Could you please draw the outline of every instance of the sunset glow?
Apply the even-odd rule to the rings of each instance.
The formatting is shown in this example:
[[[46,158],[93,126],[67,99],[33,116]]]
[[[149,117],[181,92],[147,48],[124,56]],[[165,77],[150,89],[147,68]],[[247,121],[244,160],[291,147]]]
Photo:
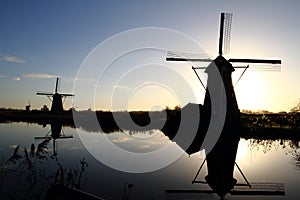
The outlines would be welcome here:
[[[230,49],[230,54],[224,56],[231,58],[282,58],[282,70],[278,72],[253,72],[248,70],[235,88],[240,109],[279,111],[289,111],[296,103],[300,95],[298,88],[300,84],[298,76],[299,70],[297,59],[299,50],[298,37],[300,31],[297,19],[298,12],[292,4],[281,2],[272,3],[262,2],[250,4],[231,1],[225,3],[221,2],[215,3],[194,2],[186,3],[177,1],[172,3],[175,9],[170,10],[167,2],[148,2],[146,6],[141,3],[137,3],[132,7],[124,3],[103,5],[101,1],[93,5],[73,5],[68,18],[65,17],[69,5],[64,5],[54,14],[55,6],[49,5],[45,11],[41,4],[30,5],[21,3],[16,12],[9,12],[15,9],[14,4],[3,5],[1,22],[2,26],[7,28],[3,30],[0,39],[2,45],[0,51],[0,90],[5,94],[0,97],[1,107],[23,108],[30,100],[32,108],[39,109],[44,105],[50,105],[48,99],[39,97],[34,94],[38,91],[53,91],[55,77],[61,77],[61,92],[72,92],[76,77],[81,65],[96,46],[117,34],[136,28],[154,27],[172,30],[185,35],[200,45],[203,50],[200,54],[216,55],[217,51],[219,32],[219,14],[223,9],[233,13]],[[117,109],[149,109],[154,104],[172,107],[180,102],[183,107],[187,102],[203,103],[204,91],[190,67],[183,64],[181,73],[186,77],[196,96],[192,97],[185,93],[186,88],[180,88],[180,84],[175,85],[180,89],[174,93],[183,101],[178,102],[167,92],[158,90],[159,94],[151,96],[162,96],[154,101],[148,94],[148,88],[143,95],[141,89],[133,99],[125,99],[123,105],[130,101],[130,105]],[[147,52],[132,53],[126,58],[116,58],[115,66],[105,81],[105,91],[113,90],[116,84],[111,81],[125,73],[128,68],[138,65],[158,61],[162,64],[179,69],[180,64],[170,63],[165,61],[167,51],[195,52],[195,48],[178,39],[170,37],[170,41],[162,40],[156,40],[155,45],[165,42],[170,46],[164,53],[149,57]],[[82,105],[75,105],[70,98],[66,100],[65,105],[67,109],[74,105],[80,110],[84,110],[90,107],[97,109],[110,110],[110,101],[105,92],[98,97],[97,103],[82,99]],[[164,79],[177,82],[173,75],[168,76],[158,70],[154,73],[149,73],[149,77],[159,77],[155,80]],[[177,10],[189,9],[189,14],[178,16]],[[139,71],[130,80],[139,80],[141,75],[146,72]],[[141,38],[144,42],[150,39],[151,33]],[[233,85],[239,73],[237,69],[233,76]],[[105,19],[110,19],[111,23],[107,24]],[[112,12],[119,9],[125,12]],[[100,55],[106,58],[106,53]],[[85,76],[85,81],[91,78]],[[134,101],[139,103],[133,105]]]

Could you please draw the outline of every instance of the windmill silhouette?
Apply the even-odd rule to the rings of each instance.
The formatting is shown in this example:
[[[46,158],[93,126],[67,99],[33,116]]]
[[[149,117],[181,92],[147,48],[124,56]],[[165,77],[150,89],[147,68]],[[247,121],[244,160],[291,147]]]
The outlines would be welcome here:
[[[62,99],[68,97],[74,96],[74,94],[58,93],[58,89],[59,77],[57,77],[56,82],[55,89],[54,93],[39,92],[35,93],[38,95],[47,96],[52,103],[51,108],[51,112],[56,113],[62,112],[64,111],[63,107],[63,103]]]
[[[222,97],[218,105],[225,108],[225,121],[222,131],[218,140],[210,152],[206,156],[207,168],[208,174],[205,178],[207,184],[222,198],[233,189],[237,182],[233,175],[236,156],[240,135],[239,136],[241,122],[240,113],[237,102],[231,75],[235,70],[235,68],[245,68],[238,81],[248,68],[251,68],[250,64],[264,64],[265,70],[276,70],[280,69],[281,60],[234,58],[227,59],[222,56],[229,52],[230,34],[231,29],[232,13],[221,13],[220,30],[218,53],[218,56],[213,60],[209,58],[195,58],[195,56],[186,57],[185,55],[192,55],[189,54],[169,52],[165,61],[179,61],[202,62],[211,62],[207,67],[192,67],[202,85],[205,89],[205,96],[203,105],[201,108],[201,121],[200,121],[198,133],[191,145],[186,151],[189,155],[195,153],[201,150],[201,146],[209,126],[212,114],[216,115],[220,114],[220,109],[212,108],[212,101],[209,88],[217,88],[215,86],[220,86],[217,89],[219,97],[225,95],[226,102],[222,102]],[[197,72],[196,69],[205,69],[205,73],[208,75],[206,89]],[[203,181],[195,181],[204,163],[203,162],[192,183],[203,183]],[[238,166],[237,166],[247,183],[246,185],[251,188],[251,186]],[[237,63],[242,64],[247,63],[247,66],[233,66],[232,63]],[[220,90],[223,84],[224,90]]]

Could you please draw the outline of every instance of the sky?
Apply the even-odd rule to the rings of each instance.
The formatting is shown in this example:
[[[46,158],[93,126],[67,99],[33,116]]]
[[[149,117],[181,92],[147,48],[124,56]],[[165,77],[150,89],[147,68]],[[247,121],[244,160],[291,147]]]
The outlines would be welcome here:
[[[0,13],[0,107],[25,108],[29,101],[33,109],[39,109],[44,105],[51,106],[50,101],[45,97],[36,95],[36,91],[54,92],[55,77],[60,76],[59,91],[63,93],[75,93],[74,99],[67,98],[64,105],[66,109],[72,106],[81,111],[89,108],[100,110],[152,110],[179,105],[183,106],[187,103],[203,103],[204,91],[191,68],[191,63],[166,63],[166,48],[175,48],[170,50],[207,54],[213,57],[217,55],[220,13],[224,11],[233,13],[231,33],[231,51],[225,58],[282,58],[281,72],[247,71],[235,88],[236,95],[240,109],[279,111],[288,111],[299,102],[300,94],[300,68],[297,63],[300,50],[300,22],[299,1],[295,0],[280,1],[276,0],[233,1],[176,0],[164,1],[159,0],[147,1],[116,1],[92,0],[36,1],[32,0],[24,1],[1,0]],[[240,69],[233,72],[233,85],[241,73]],[[199,53],[192,47],[195,42],[202,47]],[[200,76],[206,83],[206,74],[200,70]],[[121,38],[126,38],[129,34],[131,39],[123,43]],[[143,45],[153,45],[154,48],[146,49]],[[122,49],[133,48],[122,54]],[[89,60],[97,58],[94,64]],[[93,65],[89,70],[88,63]],[[137,46],[139,40],[142,46]],[[94,65],[99,62],[104,65]]]

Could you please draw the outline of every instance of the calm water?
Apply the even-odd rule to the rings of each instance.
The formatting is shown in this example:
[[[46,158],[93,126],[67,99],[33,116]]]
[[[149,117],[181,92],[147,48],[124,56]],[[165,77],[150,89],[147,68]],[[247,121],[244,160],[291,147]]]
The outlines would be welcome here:
[[[0,147],[0,199],[11,197],[18,199],[43,197],[48,187],[54,183],[56,171],[63,168],[69,185],[77,185],[80,189],[100,197],[108,199],[121,199],[125,197],[129,199],[165,199],[165,190],[176,189],[200,189],[208,187],[191,183],[204,157],[203,151],[191,156],[184,154],[170,165],[152,172],[135,173],[121,172],[106,165],[114,164],[121,169],[126,169],[130,163],[139,169],[145,166],[154,166],[163,159],[172,160],[175,154],[182,151],[176,144],[171,141],[161,132],[157,130],[146,132],[116,132],[108,134],[89,132],[79,129],[75,129],[68,127],[63,127],[63,132],[68,136],[73,136],[73,138],[56,139],[56,156],[53,156],[53,139],[46,145],[45,152],[41,152],[38,159],[35,154],[30,158],[30,147],[32,143],[37,147],[44,140],[33,138],[45,136],[50,130],[50,124],[44,127],[37,124],[12,123],[8,124],[0,124],[0,134],[1,138]],[[286,193],[285,197],[228,196],[229,199],[297,199],[300,194],[300,166],[299,161],[300,149],[298,141],[287,141],[247,140],[241,139],[239,145],[236,161],[250,182],[285,182]],[[131,152],[133,159],[128,162],[127,158],[110,150],[105,151],[105,146],[100,142],[107,139],[119,148],[119,152]],[[9,162],[6,161],[13,155],[14,149],[20,145],[18,154],[23,157]],[[80,163],[83,159],[88,164],[82,173],[79,185]],[[32,162],[33,167],[29,169],[28,164],[25,158],[24,148],[28,149],[28,155]],[[89,152],[96,152],[92,150],[100,151],[97,156],[107,161],[104,165]],[[215,194],[203,194],[203,199],[219,199]],[[243,182],[242,177],[236,168],[235,177],[239,182]],[[133,158],[145,155],[145,161],[139,163]],[[205,166],[198,179],[203,179],[207,172]],[[86,140],[93,141],[95,145],[88,144],[84,146],[82,142]],[[156,154],[162,149],[167,155]],[[34,182],[29,190],[27,185],[25,185]],[[36,179],[32,179],[34,173]],[[169,149],[165,151],[167,145]]]

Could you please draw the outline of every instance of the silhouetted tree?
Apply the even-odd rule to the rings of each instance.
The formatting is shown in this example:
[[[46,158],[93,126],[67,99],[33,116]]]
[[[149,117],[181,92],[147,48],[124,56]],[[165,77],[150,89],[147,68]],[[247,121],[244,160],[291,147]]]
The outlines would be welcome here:
[[[182,108],[178,105],[174,107],[175,112],[176,111],[180,111],[181,109]]]
[[[296,106],[291,109],[290,111],[293,112],[300,112],[300,98]]]

